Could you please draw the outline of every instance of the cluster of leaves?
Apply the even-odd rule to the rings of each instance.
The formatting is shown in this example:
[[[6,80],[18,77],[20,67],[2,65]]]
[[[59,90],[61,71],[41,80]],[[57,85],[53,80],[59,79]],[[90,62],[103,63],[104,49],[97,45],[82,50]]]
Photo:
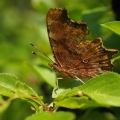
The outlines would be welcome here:
[[[120,73],[120,62],[119,53],[112,61],[115,65],[114,72],[118,72],[116,73],[112,73],[103,74],[94,78],[82,85],[80,81],[74,80],[59,80],[58,82],[59,88],[55,87],[52,94],[52,90],[55,85],[56,80],[56,76],[54,72],[47,67],[48,61],[41,57],[41,58],[34,57],[31,53],[32,49],[29,44],[30,40],[31,41],[36,44],[46,54],[52,59],[48,40],[47,35],[45,19],[47,12],[49,8],[54,8],[61,7],[65,6],[71,19],[78,21],[86,21],[87,24],[90,30],[90,34],[86,39],[93,39],[100,36],[103,40],[104,44],[107,48],[113,48],[120,49],[120,42],[119,40],[120,30],[119,26],[120,22],[111,22],[105,23],[108,21],[113,21],[114,16],[111,9],[110,0],[94,0],[90,1],[86,0],[76,0],[56,1],[52,0],[50,1],[46,0],[34,1],[35,0],[28,1],[20,0],[22,1],[16,0],[17,1],[12,0],[9,2],[6,0],[0,2],[1,13],[0,26],[1,24],[0,33],[0,40],[1,44],[0,51],[0,68],[1,72],[0,77],[0,119],[9,120],[7,119],[18,120],[23,120],[21,119],[32,120],[40,119],[44,120],[48,119],[53,120],[57,120],[61,119],[72,120],[76,119],[79,120],[97,120],[101,119],[108,120],[113,120],[120,119],[119,111],[120,109],[120,75],[117,73]],[[105,27],[112,31],[110,31],[100,26],[100,24]],[[51,95],[55,99],[51,100]],[[4,73],[10,73],[8,74],[2,74]],[[113,34],[115,33],[119,35]],[[43,111],[46,109],[47,111]]]
[[[45,104],[42,102],[43,98],[43,96],[38,96],[36,92],[34,90],[24,83],[20,82],[15,76],[7,74],[0,74],[0,93],[1,95],[9,97],[9,99],[5,100],[3,100],[1,96],[0,101],[0,112],[2,113],[9,105],[11,101],[12,100],[18,98],[24,99],[27,102],[31,103],[34,109],[37,113],[32,115],[32,116],[27,117],[26,120],[35,120],[39,119],[46,120],[48,117],[50,120],[54,120],[58,119],[59,120],[63,118],[67,120],[74,120],[76,116],[71,112],[55,112],[58,108],[63,107],[69,109],[76,109],[80,112],[78,118],[76,119],[81,119],[83,120],[89,118],[95,120],[97,119],[95,118],[94,113],[95,112],[95,116],[97,114],[100,119],[103,118],[107,120],[117,119],[120,118],[119,114],[114,110],[115,108],[113,107],[120,107],[120,75],[110,72],[112,73],[109,73],[103,74],[91,79],[91,80],[87,82],[84,85],[80,85],[80,81],[73,81],[69,80],[61,83],[60,86],[61,88],[57,90],[54,90],[54,94],[56,94],[55,98],[53,101],[52,111],[46,112],[48,111],[44,111]],[[101,115],[99,111],[95,111],[94,110],[98,108],[102,108],[106,109],[103,113],[105,114]],[[88,110],[86,109],[90,109],[86,116],[86,112],[81,113],[81,110]],[[92,113],[92,116],[89,114]],[[65,84],[66,82],[67,86]]]

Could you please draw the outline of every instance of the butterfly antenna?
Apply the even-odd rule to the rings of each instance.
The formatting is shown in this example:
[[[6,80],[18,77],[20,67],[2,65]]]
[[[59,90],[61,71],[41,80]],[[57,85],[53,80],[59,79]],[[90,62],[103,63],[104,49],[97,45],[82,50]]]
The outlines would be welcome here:
[[[30,42],[31,47],[32,46],[36,49],[42,54],[44,55],[47,60],[53,63],[54,63],[49,57],[36,46]],[[31,53],[38,56],[40,56],[34,52]]]

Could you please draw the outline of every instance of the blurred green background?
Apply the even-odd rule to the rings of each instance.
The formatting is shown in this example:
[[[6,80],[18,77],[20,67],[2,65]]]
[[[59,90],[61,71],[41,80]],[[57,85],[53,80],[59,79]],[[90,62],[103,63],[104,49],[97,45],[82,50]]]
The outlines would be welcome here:
[[[111,0],[8,0],[0,0],[0,73],[7,73],[15,75],[22,81],[26,83],[36,91],[40,95],[44,95],[44,101],[49,103],[52,100],[51,97],[52,90],[56,79],[55,72],[50,69],[48,65],[48,61],[42,57],[38,57],[31,54],[32,51],[38,52],[33,48],[31,47],[29,43],[32,42],[39,48],[48,56],[52,59],[52,54],[48,38],[46,26],[46,15],[50,7],[51,8],[56,8],[65,7],[68,11],[69,16],[72,20],[77,21],[85,21],[90,29],[90,35],[86,38],[91,40],[97,37],[102,37],[105,47],[110,48],[115,48],[120,50],[120,36],[119,36],[104,28],[99,25],[116,19],[112,9]],[[35,113],[31,109],[29,104],[22,100],[14,100],[7,110],[0,116],[0,120],[6,120],[10,119],[15,120],[21,120],[32,113]],[[120,68],[114,69],[118,72],[120,72]]]

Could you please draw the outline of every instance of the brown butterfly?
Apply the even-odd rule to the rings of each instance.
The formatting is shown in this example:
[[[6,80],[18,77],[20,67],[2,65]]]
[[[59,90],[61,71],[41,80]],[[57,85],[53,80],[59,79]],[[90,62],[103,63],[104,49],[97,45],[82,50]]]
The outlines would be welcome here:
[[[103,46],[102,40],[101,38],[97,38],[91,41],[86,41],[88,40],[83,41],[83,40],[89,33],[88,27],[87,26],[85,22],[75,22],[71,20],[70,19],[67,14],[67,10],[65,8],[55,9],[51,8],[48,12],[46,20],[47,24],[48,35],[50,42],[50,43],[55,60],[55,63],[49,65],[51,68],[59,73],[63,76],[68,78],[72,78],[89,79],[97,75],[105,72],[112,71],[113,65],[110,60],[111,60],[112,56],[118,52],[118,50],[112,49],[108,50],[104,47]]]

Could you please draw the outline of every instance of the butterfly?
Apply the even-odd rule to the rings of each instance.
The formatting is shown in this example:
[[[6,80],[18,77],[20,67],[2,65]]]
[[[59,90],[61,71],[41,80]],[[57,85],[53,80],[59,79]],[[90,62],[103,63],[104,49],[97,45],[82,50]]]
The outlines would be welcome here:
[[[49,65],[51,68],[60,74],[64,77],[71,78],[78,78],[87,80],[97,75],[107,72],[112,71],[113,65],[110,60],[111,60],[112,56],[118,52],[118,50],[114,49],[106,49],[103,45],[102,39],[100,38],[96,38],[92,41],[88,40],[84,40],[84,39],[89,33],[89,31],[86,23],[84,22],[75,22],[69,18],[67,14],[67,10],[64,8],[54,8],[56,9],[51,8],[48,12],[47,15],[46,20],[48,35],[52,51],[54,56],[55,62]]]

